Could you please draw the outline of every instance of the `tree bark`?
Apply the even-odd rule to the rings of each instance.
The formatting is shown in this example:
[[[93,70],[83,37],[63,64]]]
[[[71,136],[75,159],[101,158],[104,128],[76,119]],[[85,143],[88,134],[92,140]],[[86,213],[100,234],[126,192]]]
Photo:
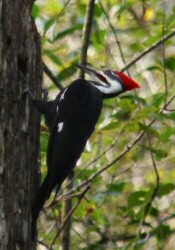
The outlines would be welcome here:
[[[42,73],[41,50],[40,37],[31,16],[31,9],[34,1],[29,0],[0,0],[0,250],[25,250],[29,249],[31,250],[36,248],[35,243],[31,239],[31,228],[30,224],[31,220],[30,209],[33,198],[39,182],[38,174],[39,164],[39,140],[40,118],[36,110],[28,99],[13,102],[22,91],[28,88],[38,96],[41,91]]]

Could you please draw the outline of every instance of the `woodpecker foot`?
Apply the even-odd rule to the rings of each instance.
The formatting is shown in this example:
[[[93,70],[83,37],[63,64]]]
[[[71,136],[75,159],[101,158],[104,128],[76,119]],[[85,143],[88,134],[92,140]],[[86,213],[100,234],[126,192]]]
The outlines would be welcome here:
[[[19,102],[17,101],[23,100],[28,96],[34,101],[35,99],[36,101],[36,99],[34,95],[29,89],[28,87],[27,89],[22,92],[17,98],[12,101],[17,102]],[[42,99],[43,101],[47,101],[48,95],[48,93],[47,89],[42,89]]]
[[[28,89],[27,89],[23,91],[17,98],[12,101],[17,102],[19,102],[17,101],[24,100],[27,96],[27,95],[33,100],[35,100],[35,98],[31,91]]]
[[[46,89],[42,89],[42,99],[43,101],[47,101],[48,97],[48,90]]]

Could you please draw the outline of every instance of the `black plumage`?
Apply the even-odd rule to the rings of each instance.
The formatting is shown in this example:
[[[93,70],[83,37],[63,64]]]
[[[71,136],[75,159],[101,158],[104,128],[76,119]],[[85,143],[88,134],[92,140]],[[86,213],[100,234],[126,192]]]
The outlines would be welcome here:
[[[35,100],[30,92],[28,92],[34,103],[38,108],[40,112],[45,114],[46,122],[49,128],[50,132],[47,154],[47,163],[48,171],[46,176],[38,191],[32,206],[32,236],[34,238],[37,219],[42,208],[46,200],[49,198],[53,188],[57,186],[58,191],[63,182],[69,174],[74,168],[83,151],[87,141],[94,130],[102,109],[103,101],[104,98],[109,98],[114,97],[123,92],[131,90],[140,87],[138,83],[121,72],[108,70],[98,72],[93,69],[80,65],[78,67],[83,70],[93,78],[93,81],[88,81],[83,79],[79,79],[75,81],[62,91],[58,95],[55,100],[48,102],[40,100]]]
[[[51,132],[48,145],[47,160],[48,172],[35,198],[32,208],[32,230],[35,231],[36,222],[40,212],[45,202],[49,197],[54,187],[60,187],[63,182],[76,165],[77,160],[79,159],[83,151],[87,141],[94,130],[101,112],[103,99],[100,91],[87,81],[78,79],[71,84],[68,88],[63,90],[54,101],[43,103],[40,101],[35,101],[35,103],[38,107],[40,111],[46,115],[46,120]],[[59,129],[60,124],[62,125]]]

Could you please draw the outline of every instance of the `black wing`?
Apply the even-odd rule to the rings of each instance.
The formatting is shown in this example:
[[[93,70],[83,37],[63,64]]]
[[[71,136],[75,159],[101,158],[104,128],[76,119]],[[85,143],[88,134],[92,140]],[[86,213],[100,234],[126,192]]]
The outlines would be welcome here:
[[[52,130],[49,141],[47,156],[48,173],[39,190],[32,208],[32,215],[33,219],[32,223],[32,227],[35,228],[35,224],[40,211],[42,208],[46,199],[48,199],[50,195],[53,188],[57,185],[60,187],[63,182],[75,166],[77,161],[80,157],[83,151],[87,141],[94,130],[102,109],[102,101],[103,101],[101,92],[93,86],[86,80],[79,79],[74,82],[65,90],[57,101],[58,104],[56,110],[57,110],[57,114]]]
[[[94,87],[88,82],[84,80],[77,80],[68,87],[65,91],[61,97],[61,100],[59,100],[58,115],[53,128],[50,138],[48,148],[47,162],[48,168],[48,173],[50,181],[48,188],[48,195],[50,195],[49,185],[52,189],[56,184],[61,185],[64,180],[75,166],[77,161],[80,157],[83,151],[87,141],[94,130],[100,114],[102,106],[102,96],[99,90]]]

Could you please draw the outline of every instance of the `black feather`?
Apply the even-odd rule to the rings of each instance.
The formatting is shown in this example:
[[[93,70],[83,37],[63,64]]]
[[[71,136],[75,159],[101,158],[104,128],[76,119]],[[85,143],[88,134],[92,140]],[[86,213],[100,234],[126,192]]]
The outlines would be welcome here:
[[[34,238],[37,219],[42,208],[46,200],[49,198],[54,187],[60,187],[65,179],[74,168],[83,151],[87,141],[94,130],[102,109],[103,97],[100,91],[87,81],[86,80],[78,79],[70,85],[62,96],[64,89],[55,100],[46,104],[44,108],[39,110],[46,114],[46,120],[49,120],[48,124],[50,128],[51,132],[48,145],[47,160],[48,172],[36,196],[32,206],[32,235]],[[58,127],[62,123],[62,131],[59,131]]]

